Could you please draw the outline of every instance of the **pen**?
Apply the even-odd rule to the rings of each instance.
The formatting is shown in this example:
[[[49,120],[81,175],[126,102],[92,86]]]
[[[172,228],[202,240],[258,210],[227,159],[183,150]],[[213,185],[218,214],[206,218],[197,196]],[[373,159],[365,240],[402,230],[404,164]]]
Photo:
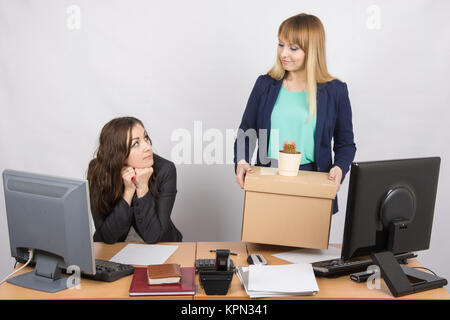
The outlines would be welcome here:
[[[138,187],[139,189],[139,187],[135,178],[136,177],[132,177],[131,180],[137,189]]]
[[[236,253],[230,252],[230,255],[238,256],[240,254]],[[216,252],[216,250],[210,250],[210,252]]]

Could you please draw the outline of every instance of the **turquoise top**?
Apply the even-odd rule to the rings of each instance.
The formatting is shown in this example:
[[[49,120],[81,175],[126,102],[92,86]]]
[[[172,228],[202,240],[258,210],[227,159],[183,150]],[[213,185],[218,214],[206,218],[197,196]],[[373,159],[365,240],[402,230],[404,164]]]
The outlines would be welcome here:
[[[294,141],[296,144],[296,151],[302,152],[301,165],[314,162],[314,139],[317,119],[316,114],[313,119],[308,121],[309,115],[309,108],[307,100],[307,92],[296,92],[286,90],[282,85],[271,115],[271,126],[268,153],[268,157],[274,159],[278,159],[278,151],[282,149],[284,141]]]

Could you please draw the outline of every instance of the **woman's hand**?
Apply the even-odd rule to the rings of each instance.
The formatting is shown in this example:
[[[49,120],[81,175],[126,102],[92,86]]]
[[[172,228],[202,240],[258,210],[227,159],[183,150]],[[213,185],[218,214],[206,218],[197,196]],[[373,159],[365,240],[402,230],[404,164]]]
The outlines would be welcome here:
[[[131,201],[133,197],[136,190],[136,187],[132,180],[135,176],[136,175],[135,171],[132,167],[126,166],[122,168],[121,173],[122,178],[124,185],[124,192],[123,197],[128,204],[131,205]]]
[[[329,173],[329,179],[334,181],[336,188],[336,193],[339,191],[342,179],[342,171],[340,167],[336,166],[332,167]]]
[[[248,163],[244,160],[240,160],[238,163],[236,170],[236,183],[238,183],[240,185],[241,189],[245,189],[244,188],[245,175],[248,173],[246,172],[253,172],[253,171]]]
[[[148,183],[150,178],[153,173],[153,167],[150,167],[146,168],[135,168],[134,170],[136,174],[135,178],[137,186],[136,192],[138,197],[140,198],[144,196],[149,191],[148,187]]]

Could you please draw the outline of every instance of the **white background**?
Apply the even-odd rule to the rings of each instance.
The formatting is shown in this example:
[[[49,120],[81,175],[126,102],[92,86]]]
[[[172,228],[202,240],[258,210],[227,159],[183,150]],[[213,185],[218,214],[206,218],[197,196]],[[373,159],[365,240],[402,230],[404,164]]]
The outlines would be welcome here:
[[[450,173],[448,121],[449,117],[450,31],[450,1],[271,1],[267,0],[231,1],[192,0],[188,1],[78,1],[36,1],[0,0],[0,171],[6,168],[85,179],[87,166],[94,153],[101,127],[113,117],[131,115],[143,120],[154,143],[154,151],[169,159],[177,142],[170,137],[178,129],[186,129],[194,142],[204,139],[203,152],[211,142],[201,135],[194,136],[194,121],[199,121],[203,135],[209,128],[218,130],[223,152],[214,164],[204,163],[194,164],[194,147],[190,156],[193,164],[178,164],[178,194],[173,212],[173,219],[187,241],[240,241],[244,192],[234,183],[234,167],[226,160],[232,157],[232,141],[227,143],[226,130],[238,127],[249,95],[257,76],[268,71],[275,59],[278,26],[284,19],[301,12],[317,15],[325,25],[329,73],[348,83],[357,149],[355,161],[376,160],[440,155],[442,159],[431,246],[429,250],[418,253],[422,264],[444,277],[450,278],[450,259],[448,251],[450,216]],[[0,277],[7,275],[12,267],[3,192],[1,184],[0,211]],[[348,184],[347,177],[339,194],[340,212],[333,217],[330,242],[340,243],[342,239]]]

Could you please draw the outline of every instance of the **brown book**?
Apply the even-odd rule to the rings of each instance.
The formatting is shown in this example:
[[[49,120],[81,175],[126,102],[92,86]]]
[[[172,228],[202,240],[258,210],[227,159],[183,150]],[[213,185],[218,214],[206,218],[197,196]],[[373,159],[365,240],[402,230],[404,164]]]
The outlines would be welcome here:
[[[181,270],[179,264],[160,264],[158,265],[149,265],[147,268],[148,284],[150,285],[165,284],[169,284],[180,283],[181,277]]]

